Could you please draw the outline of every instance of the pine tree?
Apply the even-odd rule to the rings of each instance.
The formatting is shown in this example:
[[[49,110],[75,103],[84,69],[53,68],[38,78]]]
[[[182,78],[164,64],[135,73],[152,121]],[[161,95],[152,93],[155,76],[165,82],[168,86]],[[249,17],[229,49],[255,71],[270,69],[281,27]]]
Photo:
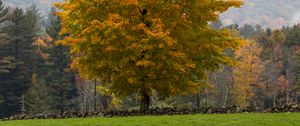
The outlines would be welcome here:
[[[16,8],[13,12],[8,20],[9,21],[4,28],[4,30],[9,37],[9,40],[7,44],[4,48],[1,54],[7,57],[11,57],[14,59],[14,63],[16,63],[15,69],[11,70],[9,74],[1,75],[0,82],[1,87],[0,88],[1,94],[4,100],[0,106],[1,110],[0,115],[3,116],[8,116],[20,113],[20,99],[26,92],[31,85],[32,76],[33,72],[32,68],[33,66],[34,48],[33,44],[36,37],[38,28],[37,25],[37,18],[33,14],[35,10],[28,9],[25,13],[21,8]]]
[[[14,58],[12,57],[2,57],[4,58],[0,59],[0,75],[2,74],[6,74],[10,73],[11,70],[16,68],[17,63],[14,62]]]
[[[16,68],[16,64],[17,65],[13,56],[8,55],[8,51],[7,46],[8,48],[9,40],[10,37],[1,27],[0,32],[0,93],[0,109],[1,109],[0,113],[0,117],[4,117],[10,115],[9,104],[10,106],[10,104],[7,99],[10,99],[9,96],[7,89],[9,89],[8,85],[7,84],[8,80],[6,77]],[[6,14],[7,16],[8,9],[6,8],[2,5],[2,1],[0,1],[0,22],[1,24],[8,19],[7,18]]]
[[[293,86],[292,90],[296,92],[295,96],[296,98],[295,99],[297,103],[298,101],[299,96],[298,98],[299,94],[300,96],[300,74],[299,70],[300,66],[300,52],[297,52],[295,58],[297,64],[298,70],[297,72],[298,76],[297,74],[297,79],[294,86]]]
[[[240,29],[240,33],[242,37],[249,39],[250,38],[254,38],[257,34],[256,30],[253,28],[254,27],[248,24],[246,24],[241,28]]]
[[[76,85],[75,80],[75,73],[69,69],[70,62],[70,58],[68,52],[69,51],[68,47],[64,46],[63,45],[54,43],[58,40],[62,39],[63,37],[58,34],[61,29],[60,20],[60,18],[54,15],[54,8],[52,8],[52,12],[49,14],[48,18],[49,22],[49,26],[45,29],[48,34],[52,39],[53,40],[49,43],[49,47],[45,50],[49,55],[48,63],[49,62],[51,63],[47,66],[48,68],[48,72],[45,78],[47,87],[48,87],[49,91],[49,104],[51,105],[51,109],[55,111],[64,112],[64,111],[77,110],[78,108],[78,104],[74,99],[77,95]]]
[[[217,20],[217,21],[212,23],[211,26],[215,29],[221,29],[223,25],[221,20]]]
[[[6,22],[8,15],[7,17],[8,8],[4,6],[3,7],[3,3],[2,0],[0,0],[0,23],[4,22],[5,20]]]
[[[13,58],[4,56],[5,55],[2,55],[3,50],[4,52],[4,47],[8,44],[8,40],[9,36],[2,30],[4,29],[0,29],[0,74],[7,73],[9,73],[9,69],[14,67],[16,66],[12,64],[12,62]],[[7,15],[6,17],[8,10],[8,8],[6,8],[2,5],[2,1],[0,0],[0,23],[1,23],[7,20]]]
[[[41,113],[47,114],[51,112],[50,107],[50,106],[48,103],[49,98],[50,98],[48,95],[48,89],[44,82],[39,79],[37,75],[37,74],[34,73],[32,77],[32,81],[30,89],[28,91],[25,96],[26,113],[29,114],[43,114]]]

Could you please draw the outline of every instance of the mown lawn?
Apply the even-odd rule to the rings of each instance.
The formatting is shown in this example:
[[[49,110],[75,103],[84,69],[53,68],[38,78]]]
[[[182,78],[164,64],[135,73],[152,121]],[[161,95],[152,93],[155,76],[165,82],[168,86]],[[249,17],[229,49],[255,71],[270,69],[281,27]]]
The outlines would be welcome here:
[[[300,126],[300,113],[285,113],[277,114],[255,113],[254,114],[248,113],[243,113],[241,114],[231,114],[209,115],[191,115],[169,116],[151,116],[129,117],[100,118],[72,119],[63,119],[51,120],[53,119],[45,120],[36,120],[16,121],[12,121],[0,122],[0,126]]]

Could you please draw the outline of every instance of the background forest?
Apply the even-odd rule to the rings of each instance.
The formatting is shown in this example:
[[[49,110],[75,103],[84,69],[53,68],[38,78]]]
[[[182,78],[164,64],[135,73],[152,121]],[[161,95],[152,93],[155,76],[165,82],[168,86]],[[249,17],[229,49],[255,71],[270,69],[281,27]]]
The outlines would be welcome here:
[[[55,42],[65,37],[58,34],[61,29],[60,22],[60,18],[54,15],[55,10],[49,7],[49,1],[41,0],[22,1],[18,0],[8,0],[1,4],[0,17],[0,108],[0,117],[5,117],[16,114],[59,113],[66,111],[76,111],[80,112],[103,111],[129,109],[136,109],[139,105],[139,95],[132,95],[124,97],[118,97],[110,92],[101,84],[101,80],[85,80],[79,77],[77,72],[70,69],[70,61],[69,48]],[[249,9],[254,6],[258,6],[264,10],[256,9],[254,11],[264,12],[256,18],[257,15],[246,14],[253,11],[243,11],[243,7],[238,15],[234,10],[222,16],[223,22],[230,20],[239,24],[224,25],[219,21],[212,23],[211,26],[216,29],[227,28],[231,30],[235,35],[247,39],[237,51],[227,50],[224,53],[238,61],[235,66],[222,66],[222,69],[215,71],[207,71],[208,75],[208,85],[199,88],[200,94],[193,94],[179,95],[172,97],[159,97],[154,91],[151,97],[151,107],[183,107],[194,108],[212,106],[226,106],[235,105],[246,106],[251,105],[266,108],[281,104],[297,103],[299,99],[300,81],[299,75],[300,53],[300,25],[286,26],[281,27],[281,25],[289,25],[289,20],[293,17],[281,17],[288,12],[296,11],[296,7],[300,3],[292,0],[276,0],[279,4],[271,2],[275,7],[269,6],[269,2],[261,2],[257,5],[255,0],[246,1],[245,8]],[[289,3],[286,9],[279,11],[276,5]],[[278,16],[283,24],[270,23]],[[278,12],[279,13],[271,15],[265,9]],[[231,18],[225,15],[230,15],[234,17],[242,17],[238,19]],[[28,6],[27,4],[32,2],[39,6],[32,5]],[[250,18],[257,20],[251,22]],[[280,29],[273,29],[280,27]]]
[[[292,25],[298,23],[300,18],[300,8],[299,10],[300,1],[296,0],[262,0],[264,1],[258,0],[244,0],[244,5],[240,8],[233,8],[221,15],[222,22],[226,25],[229,25],[235,23],[240,25],[249,24],[254,25],[259,24],[263,26],[264,28],[268,27],[275,28],[280,28],[285,25]],[[43,16],[46,16],[50,10],[53,2],[59,2],[63,0],[3,0],[4,4],[11,6],[16,6],[24,8],[28,7],[32,4],[36,4],[40,11]]]

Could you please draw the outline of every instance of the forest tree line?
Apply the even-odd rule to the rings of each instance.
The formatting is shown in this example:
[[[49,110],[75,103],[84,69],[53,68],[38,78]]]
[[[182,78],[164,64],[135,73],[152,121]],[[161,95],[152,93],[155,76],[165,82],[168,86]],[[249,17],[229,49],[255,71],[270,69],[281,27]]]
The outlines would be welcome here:
[[[1,3],[0,14],[1,23],[0,33],[0,117],[5,117],[17,114],[60,113],[67,111],[75,111],[79,112],[102,111],[128,109],[134,109],[138,107],[140,97],[136,94],[128,95],[124,97],[118,97],[103,86],[100,78],[92,80],[86,80],[79,77],[77,71],[70,68],[71,60],[70,50],[68,46],[64,46],[56,41],[64,39],[69,34],[59,35],[61,28],[61,19],[55,15],[54,7],[47,17],[41,17],[37,8],[33,5],[26,9],[5,7]],[[218,21],[210,25],[217,30],[226,28],[233,32],[235,36],[246,39],[237,50],[226,49],[224,54],[238,61],[233,66],[225,65],[221,65],[221,70],[211,71],[207,71],[208,77],[207,84],[203,86],[199,87],[200,94],[192,94],[178,95],[170,97],[161,97],[157,92],[153,91],[151,98],[151,107],[182,107],[195,108],[211,106],[226,106],[235,105],[246,106],[251,105],[265,108],[282,104],[297,103],[299,99],[300,80],[298,76],[300,55],[299,51],[300,37],[300,25],[278,29],[263,28],[259,25],[255,26],[247,25],[241,26],[235,25],[224,26]]]

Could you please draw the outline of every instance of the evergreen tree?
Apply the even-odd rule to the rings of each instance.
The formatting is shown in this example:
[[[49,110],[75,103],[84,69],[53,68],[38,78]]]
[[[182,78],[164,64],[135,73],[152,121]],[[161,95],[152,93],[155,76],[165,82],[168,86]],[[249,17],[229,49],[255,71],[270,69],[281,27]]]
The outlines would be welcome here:
[[[0,105],[1,110],[0,115],[3,116],[8,116],[20,113],[20,102],[21,96],[23,96],[31,85],[31,80],[33,72],[32,68],[34,53],[34,48],[33,44],[36,37],[38,28],[37,25],[37,17],[33,15],[35,10],[30,10],[30,9],[25,12],[21,8],[16,8],[13,12],[8,20],[9,21],[4,28],[5,31],[9,37],[8,44],[4,48],[1,54],[5,57],[11,57],[14,59],[14,63],[17,63],[14,69],[5,75],[1,75],[0,82],[1,87],[0,88],[1,93],[3,101]]]
[[[293,87],[292,89],[295,93],[296,91],[295,97],[295,101],[298,102],[298,97],[300,94],[300,74],[299,70],[300,66],[300,52],[297,52],[296,57],[295,55],[295,59],[297,64],[298,70],[297,72],[298,76],[297,74],[297,79],[294,86]]]
[[[32,79],[32,85],[31,87],[26,94],[26,97],[25,97],[27,113],[30,114],[39,114],[44,113],[46,114],[51,112],[50,110],[50,106],[47,101],[49,100],[48,91],[48,90],[44,82],[43,82],[38,78],[37,74],[33,74]]]
[[[4,6],[3,7],[3,3],[2,0],[0,0],[0,23],[1,23],[7,20],[7,16],[8,8]]]
[[[214,29],[218,29],[222,28],[223,25],[221,20],[217,20],[217,21],[212,23],[211,25]]]
[[[12,58],[4,57],[1,52],[2,52],[4,48],[8,43],[7,38],[8,40],[8,35],[2,30],[4,29],[0,29],[0,74],[7,73],[10,71],[7,69],[14,67],[14,65],[12,66],[10,65],[11,63]],[[0,23],[4,22],[7,18],[6,19],[7,15],[6,17],[8,11],[9,10],[2,5],[2,1],[0,0]]]
[[[6,53],[8,49],[5,47],[7,47],[9,43],[8,39],[9,37],[1,27],[0,32],[0,93],[0,109],[1,109],[0,113],[0,117],[3,117],[8,115],[9,114],[7,108],[9,105],[10,104],[6,105],[8,103],[7,100],[9,96],[8,95],[7,88],[9,87],[6,87],[7,81],[7,75],[11,73],[15,68],[16,67],[16,63],[14,62],[14,58],[8,55],[5,55],[8,53]],[[8,11],[6,10],[9,10],[2,5],[2,1],[0,1],[0,22],[1,24],[5,21],[7,20],[7,16],[6,16]]]
[[[46,80],[46,84],[49,90],[49,103],[51,105],[51,109],[55,111],[59,110],[60,112],[73,110],[77,110],[78,103],[74,99],[77,95],[77,93],[75,81],[75,73],[70,70],[69,67],[70,62],[70,58],[68,54],[69,49],[66,47],[60,44],[56,45],[55,42],[58,40],[62,39],[64,37],[59,35],[59,31],[61,30],[60,19],[60,18],[54,15],[54,8],[52,8],[52,12],[49,14],[48,18],[49,22],[50,20],[49,25],[46,29],[46,31],[51,38],[53,39],[50,43],[48,48],[45,50],[49,55],[48,63],[49,62],[51,63],[47,66],[48,68],[48,73],[45,78]]]
[[[300,24],[298,24],[294,26],[288,30],[287,37],[287,42],[286,44],[290,46],[297,45],[299,45],[300,43]]]
[[[4,57],[0,59],[0,74],[6,74],[10,73],[10,70],[15,68],[16,67],[16,63],[14,62],[14,58],[12,57]]]
[[[240,27],[240,32],[241,36],[248,39],[249,38],[254,38],[257,34],[256,30],[253,28],[254,27],[248,24],[245,24],[241,29]]]

